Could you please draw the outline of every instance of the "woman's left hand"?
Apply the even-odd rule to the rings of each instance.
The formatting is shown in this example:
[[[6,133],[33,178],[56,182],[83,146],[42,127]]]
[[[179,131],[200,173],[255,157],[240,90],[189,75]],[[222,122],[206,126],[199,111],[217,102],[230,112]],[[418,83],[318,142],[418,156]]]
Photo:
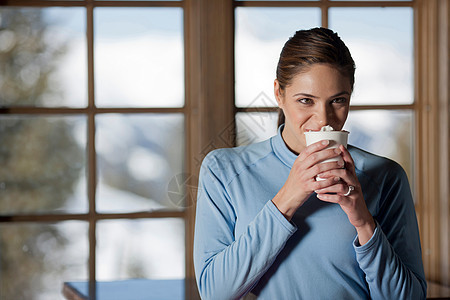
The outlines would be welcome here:
[[[339,204],[343,210],[347,215],[350,222],[357,230],[360,245],[365,244],[373,235],[375,228],[375,222],[366,205],[360,184],[356,174],[354,162],[350,154],[346,148],[341,145],[342,157],[345,163],[345,167],[342,169],[335,169],[319,174],[320,178],[339,177],[340,179],[337,183],[316,191],[317,195],[317,198],[323,201]],[[354,190],[350,190],[352,186]]]

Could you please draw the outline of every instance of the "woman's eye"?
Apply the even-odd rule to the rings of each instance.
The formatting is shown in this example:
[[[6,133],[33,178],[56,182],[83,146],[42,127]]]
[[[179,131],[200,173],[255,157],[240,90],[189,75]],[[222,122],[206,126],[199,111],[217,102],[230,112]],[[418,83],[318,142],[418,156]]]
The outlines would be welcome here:
[[[337,98],[332,101],[334,103],[343,104],[341,103],[346,103],[347,101],[347,99],[345,98]]]
[[[303,104],[312,104],[313,102],[313,100],[309,98],[304,98],[300,99],[297,101]]]

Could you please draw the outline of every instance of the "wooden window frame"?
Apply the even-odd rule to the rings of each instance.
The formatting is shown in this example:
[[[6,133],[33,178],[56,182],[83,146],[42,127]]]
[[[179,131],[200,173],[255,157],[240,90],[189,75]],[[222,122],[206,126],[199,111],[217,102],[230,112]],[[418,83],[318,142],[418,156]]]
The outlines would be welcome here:
[[[449,239],[450,235],[449,188],[450,184],[449,165],[449,139],[450,135],[449,122],[449,37],[449,29],[450,5],[448,0],[414,0],[409,2],[401,1],[371,1],[357,2],[320,0],[322,1],[235,1],[233,7],[320,7],[322,12],[322,26],[328,27],[328,8],[333,7],[412,7],[414,12],[414,103],[409,105],[353,105],[350,110],[364,110],[375,109],[398,110],[403,109],[412,110],[415,117],[415,150],[414,159],[416,174],[413,184],[416,197],[416,207],[422,244],[424,265],[427,280],[446,286],[450,286],[449,270],[450,266]],[[214,124],[212,131],[202,132],[200,136],[205,140],[214,140],[216,135],[235,121],[229,111],[240,112],[275,112],[276,108],[264,107],[238,108],[234,107],[234,95],[229,95],[229,87],[223,86],[213,92],[217,97],[199,99],[205,109],[201,119],[209,125]],[[228,62],[233,61],[234,46],[230,42],[221,66],[230,69],[226,82],[233,82],[234,77],[233,66]],[[231,17],[229,20],[218,19],[225,22],[222,26],[223,32],[227,37],[234,24]],[[215,119],[218,111],[225,111],[224,118],[219,121]],[[221,146],[226,147],[236,142],[231,138]],[[231,105],[224,110],[214,109],[216,104],[222,109],[224,103]],[[205,52],[205,56],[211,55],[210,60],[216,54]],[[219,40],[205,41],[213,44]],[[206,85],[203,90],[209,89]]]
[[[185,2],[165,1],[98,1],[88,0],[84,1],[8,0],[0,0],[0,7],[82,7],[86,9],[87,62],[88,96],[88,106],[83,108],[49,107],[10,107],[0,108],[0,115],[63,115],[81,115],[87,117],[87,180],[88,212],[76,214],[67,213],[21,214],[6,214],[0,215],[0,223],[23,223],[58,222],[70,220],[86,221],[89,225],[88,237],[89,243],[89,258],[88,265],[89,295],[96,295],[96,234],[97,223],[102,220],[111,220],[128,219],[132,220],[143,219],[179,218],[184,219],[187,228],[189,216],[188,209],[181,211],[147,211],[127,213],[100,213],[96,211],[97,164],[95,142],[96,136],[95,117],[102,114],[139,114],[154,113],[158,114],[171,113],[184,113],[184,126],[188,129],[189,119],[189,99],[186,95],[184,106],[171,108],[99,108],[95,106],[94,79],[94,8],[99,7],[179,7],[184,9]],[[190,139],[186,133],[185,146],[187,150],[184,159],[189,170],[189,151]],[[192,260],[187,256],[185,251],[186,266]],[[186,16],[182,27],[186,28]],[[188,42],[184,36],[184,48]],[[183,36],[187,30],[183,29]]]

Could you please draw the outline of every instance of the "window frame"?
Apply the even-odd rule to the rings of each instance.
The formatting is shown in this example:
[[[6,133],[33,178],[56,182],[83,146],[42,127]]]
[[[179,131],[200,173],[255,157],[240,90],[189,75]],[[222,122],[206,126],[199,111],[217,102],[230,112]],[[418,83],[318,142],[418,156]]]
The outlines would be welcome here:
[[[188,217],[187,210],[159,211],[141,211],[126,213],[101,213],[96,211],[96,197],[98,166],[97,161],[97,154],[95,146],[96,134],[96,116],[104,114],[120,114],[124,115],[135,114],[149,114],[182,113],[184,117],[184,128],[189,127],[188,115],[189,100],[185,97],[185,105],[181,107],[166,108],[134,107],[96,107],[95,103],[94,68],[94,8],[99,7],[179,7],[184,9],[184,2],[180,1],[97,1],[93,0],[79,1],[43,1],[11,0],[1,2],[0,7],[36,7],[40,8],[49,7],[82,7],[86,9],[86,18],[87,86],[88,102],[86,107],[79,108],[61,107],[32,107],[28,106],[6,107],[0,108],[0,115],[30,115],[51,116],[55,115],[62,116],[74,115],[85,116],[87,120],[87,156],[86,167],[88,211],[84,213],[48,213],[4,214],[0,215],[0,223],[50,223],[61,222],[70,220],[83,221],[88,223],[89,258],[88,265],[89,295],[96,295],[95,291],[97,251],[96,246],[97,235],[96,230],[98,222],[104,220],[112,220],[131,219],[129,220],[146,219],[177,218],[183,219],[186,225]],[[185,36],[186,18],[183,16],[183,32],[184,54],[186,58],[186,40]],[[185,149],[189,148],[190,140],[185,133]],[[184,157],[188,169],[189,152],[186,151]],[[185,262],[189,260],[187,256],[185,250]],[[185,57],[185,74],[187,62]]]
[[[448,208],[449,204],[449,147],[448,138],[450,130],[448,126],[449,122],[449,65],[448,53],[449,49],[449,26],[450,6],[448,2],[434,0],[390,1],[340,1],[321,0],[317,1],[237,1],[235,7],[317,7],[321,9],[322,27],[328,27],[328,9],[332,7],[409,7],[413,8],[414,64],[414,100],[413,104],[397,105],[351,105],[350,111],[379,110],[405,110],[412,111],[415,120],[413,129],[415,150],[413,160],[415,176],[411,184],[414,191],[416,212],[418,220],[423,252],[423,259],[426,277],[431,283],[435,282],[446,286],[450,286],[450,255],[448,251],[450,243],[450,224]],[[235,112],[276,112],[278,108],[272,107],[238,107]]]

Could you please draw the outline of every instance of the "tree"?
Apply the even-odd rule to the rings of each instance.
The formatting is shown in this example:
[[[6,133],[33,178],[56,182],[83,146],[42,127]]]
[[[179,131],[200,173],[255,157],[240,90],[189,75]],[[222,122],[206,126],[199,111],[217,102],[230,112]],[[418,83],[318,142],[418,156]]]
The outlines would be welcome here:
[[[82,149],[76,142],[71,132],[71,128],[63,117],[1,115],[0,123],[0,214],[37,213],[50,213],[62,208],[72,193],[83,168]],[[4,107],[17,106],[42,106],[48,104],[50,99],[61,99],[64,95],[50,84],[51,76],[56,71],[56,62],[66,51],[64,43],[51,43],[48,38],[48,24],[44,17],[42,8],[0,8],[0,105]],[[49,224],[22,224],[9,223],[1,225],[0,232],[0,299],[38,299],[45,289],[45,274],[49,272],[62,272],[64,266],[48,259],[49,255],[63,250],[68,241],[63,236],[57,226]]]

